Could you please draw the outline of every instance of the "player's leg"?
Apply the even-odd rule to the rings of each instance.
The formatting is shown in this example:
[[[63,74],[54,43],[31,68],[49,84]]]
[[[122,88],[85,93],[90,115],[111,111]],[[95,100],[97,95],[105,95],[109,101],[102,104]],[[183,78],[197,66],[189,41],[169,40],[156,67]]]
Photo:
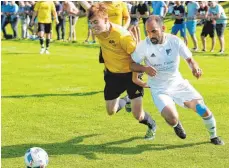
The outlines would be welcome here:
[[[171,31],[171,34],[176,35],[178,33],[179,29],[179,24],[174,24]]]
[[[154,103],[158,109],[161,114],[161,115],[170,126],[173,127],[174,131],[175,131],[176,135],[182,139],[184,139],[186,138],[186,134],[184,129],[182,126],[180,121],[179,120],[178,112],[177,111],[174,103],[173,100],[168,94],[162,93],[158,92],[160,93],[155,93],[152,95],[154,102]]]
[[[89,38],[91,35],[91,33],[89,25],[88,26],[88,31],[87,36],[84,42],[87,43],[89,42]]]
[[[88,30],[91,32],[92,39],[92,43],[96,43],[95,36],[92,30],[93,29]]]
[[[45,52],[44,41],[44,35],[45,27],[43,23],[38,23],[38,33],[41,49],[40,50],[40,54],[43,54]]]
[[[213,52],[215,47],[216,41],[216,39],[214,35],[212,35],[211,39],[212,41],[211,50],[209,51]]]
[[[10,21],[11,27],[13,31],[13,38],[18,38],[18,25],[19,19],[20,18],[16,17]]]
[[[210,52],[213,52],[214,50],[216,41],[215,36],[215,24],[209,23],[208,24],[207,22],[205,31],[206,33],[206,37],[209,33],[209,35],[211,39],[212,44],[211,42],[211,48]]]
[[[145,137],[145,139],[154,139],[156,132],[156,124],[155,122],[150,115],[150,114],[143,110],[143,107],[142,98],[144,94],[144,92],[143,88],[133,83],[132,78],[132,73],[130,73],[127,78],[126,85],[127,83],[127,91],[128,95],[131,100],[132,114],[133,112],[134,117],[138,120],[140,124],[143,124],[147,126],[148,127],[147,130]]]
[[[215,25],[213,24],[212,23],[209,27],[209,34],[212,40],[211,50],[209,51],[213,52],[215,47],[216,40],[215,35]]]
[[[49,54],[49,47],[50,43],[51,33],[52,24],[50,23],[46,24],[44,24],[45,26],[46,40],[46,48],[45,53],[48,54]]]
[[[187,21],[186,24],[188,31],[192,39],[194,46],[193,50],[195,51],[199,50],[198,49],[197,39],[195,34],[196,30],[196,21]]]
[[[189,108],[195,111],[201,116],[206,127],[210,135],[211,142],[218,145],[223,143],[216,134],[216,124],[215,119],[212,113],[207,107],[204,103],[201,95],[195,89],[187,80],[184,80],[177,84],[177,86],[172,90],[170,94],[173,98],[174,101],[180,106]]]
[[[202,34],[201,33],[201,38],[203,47],[202,51],[205,52],[206,50],[206,37]]]
[[[7,38],[6,26],[10,23],[8,17],[7,19],[6,15],[4,20],[2,20],[1,24],[1,28],[5,39],[6,38]]]
[[[58,40],[60,40],[60,36],[61,24],[61,18],[62,17],[58,16],[59,23],[57,24],[56,25],[57,41]]]
[[[226,25],[224,24],[216,24],[216,30],[218,38],[220,42],[220,54],[223,54],[224,52],[225,47],[224,49],[225,46],[224,35],[224,31],[226,27]]]
[[[175,24],[177,25],[176,30],[177,28],[177,32],[180,31],[180,36],[184,38],[184,42],[187,46],[187,42],[186,31],[186,24],[184,23],[180,24]]]
[[[132,99],[131,98],[132,112],[134,117],[138,120],[140,124],[143,124],[147,126],[148,127],[145,137],[145,139],[150,140],[154,139],[156,134],[156,122],[154,121],[149,113],[143,110],[142,97],[141,95],[140,97],[139,97]]]
[[[204,123],[210,135],[210,139],[213,144],[218,145],[222,145],[225,143],[217,136],[216,129],[216,121],[213,114],[205,104],[203,100],[199,99],[194,99],[192,100],[184,103],[185,105],[186,106],[196,112],[201,117],[202,117]]]
[[[72,22],[73,21],[72,25],[73,35],[73,41],[75,41],[75,43],[77,39],[76,35],[76,31],[75,28],[76,30],[76,25],[78,20],[78,16],[73,17],[73,18]]]
[[[106,108],[108,115],[112,115],[116,113],[122,109],[126,105],[127,101],[125,98],[119,98],[120,94],[124,92],[126,89],[124,84],[123,86],[123,77],[117,76],[117,75],[112,73],[108,71],[106,71],[106,72],[104,75],[105,85],[104,92],[104,96],[106,103]]]
[[[63,41],[64,39],[65,41],[65,32],[66,28],[65,30],[66,25],[66,21],[65,18],[63,19],[61,19],[61,25],[62,37],[61,35]]]
[[[204,24],[201,34],[202,47],[203,45],[202,51],[205,52],[206,50],[206,42],[207,30],[207,26],[205,22],[205,26]]]

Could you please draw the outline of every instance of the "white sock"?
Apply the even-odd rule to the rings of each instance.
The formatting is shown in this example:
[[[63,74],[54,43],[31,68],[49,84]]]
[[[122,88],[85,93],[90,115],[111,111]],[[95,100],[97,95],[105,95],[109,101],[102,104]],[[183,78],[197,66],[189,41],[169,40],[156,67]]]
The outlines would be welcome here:
[[[210,139],[217,137],[216,130],[216,122],[214,117],[212,113],[211,115],[206,117],[202,117],[204,123],[206,128],[207,128],[208,131],[210,135]]]
[[[128,103],[130,103],[131,100],[130,100],[128,95],[124,97],[124,100]]]
[[[177,121],[177,123],[172,127],[174,128],[178,125],[179,121]]]

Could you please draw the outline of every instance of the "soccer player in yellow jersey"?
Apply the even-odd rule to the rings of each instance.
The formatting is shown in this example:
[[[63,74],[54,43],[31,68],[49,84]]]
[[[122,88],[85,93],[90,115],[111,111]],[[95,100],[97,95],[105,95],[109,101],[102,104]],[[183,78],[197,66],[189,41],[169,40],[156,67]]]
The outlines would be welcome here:
[[[50,40],[51,35],[52,21],[52,14],[57,24],[59,23],[57,16],[56,10],[53,1],[39,1],[35,4],[33,16],[31,20],[31,26],[32,24],[33,26],[35,17],[37,16],[38,20],[38,35],[40,39],[40,43],[41,47],[40,54],[47,53],[45,54],[49,54],[49,50],[48,52]],[[46,48],[45,50],[44,43],[44,32],[46,35]]]
[[[136,43],[130,33],[124,28],[116,24],[111,23],[108,18],[108,14],[106,6],[102,3],[95,3],[88,11],[88,19],[91,26],[92,30],[97,37],[102,49],[104,59],[104,63],[106,68],[104,79],[105,81],[104,96],[106,103],[106,108],[109,115],[113,115],[123,108],[127,102],[125,98],[121,99],[118,97],[126,90],[131,100],[132,112],[134,116],[139,122],[148,126],[148,129],[145,138],[148,139],[153,139],[155,135],[156,130],[156,126],[155,122],[148,113],[144,112],[142,102],[143,88],[137,85],[132,82],[132,73],[130,69],[131,59],[130,53],[134,52],[136,47]]]
[[[127,7],[126,3],[125,3],[121,1],[116,2],[114,1],[103,1],[104,5],[107,9],[108,17],[110,22],[123,26],[123,28],[127,29],[129,27],[130,21],[131,20],[130,17]],[[79,2],[84,9],[87,10],[91,7],[91,3],[90,5],[87,1],[83,1]],[[99,58],[99,62],[102,63],[104,63],[103,54],[101,48],[100,49]],[[127,112],[131,112],[130,102],[129,101],[126,105],[126,110]],[[129,98],[127,97],[126,97],[127,99]]]
[[[104,4],[107,9],[109,21],[116,24],[123,26],[126,30],[129,27],[130,21],[131,20],[130,17],[127,7],[126,3],[125,3],[121,1],[116,2],[114,1],[103,1]],[[86,10],[87,10],[92,6],[86,1],[81,1],[80,3],[82,7]],[[100,49],[99,60],[99,62],[102,63],[104,63],[103,55]]]

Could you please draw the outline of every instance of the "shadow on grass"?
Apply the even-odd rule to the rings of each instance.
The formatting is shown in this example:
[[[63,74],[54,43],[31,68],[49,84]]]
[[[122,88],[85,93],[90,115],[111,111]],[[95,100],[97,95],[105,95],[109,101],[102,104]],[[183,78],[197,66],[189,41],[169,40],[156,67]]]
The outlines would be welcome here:
[[[25,95],[16,95],[4,96],[0,97],[4,99],[5,98],[28,98],[39,97],[37,98],[42,97],[48,97],[63,96],[87,96],[94,95],[99,93],[103,93],[103,91],[95,91],[91,92],[78,93],[66,94],[41,94]]]
[[[39,52],[35,53],[33,53],[29,52],[31,53],[25,52],[11,52],[13,53],[9,52],[5,54],[13,56],[11,55],[32,55],[30,56],[38,55],[42,55],[38,53]]]
[[[40,144],[26,144],[7,146],[2,146],[1,151],[2,149],[2,158],[13,158],[20,157],[24,156],[26,150],[32,147],[40,147],[46,150],[49,155],[49,156],[58,155],[79,155],[84,156],[86,159],[93,160],[101,159],[96,156],[96,153],[109,154],[132,155],[136,154],[140,154],[146,151],[157,151],[170,150],[182,148],[187,148],[189,147],[201,145],[209,143],[210,142],[203,142],[184,144],[179,145],[163,144],[150,144],[141,145],[137,145],[133,147],[124,147],[119,146],[119,145],[131,142],[131,141],[138,140],[142,139],[142,137],[134,137],[127,139],[105,143],[99,144],[89,145],[82,143],[84,139],[94,137],[99,135],[96,134],[92,134],[90,135],[86,135],[77,137],[62,143]]]
[[[97,43],[98,44],[89,44],[81,42],[65,42],[53,41],[52,40],[51,45],[58,46],[69,46],[78,47],[83,48],[81,47],[88,48],[98,48],[101,46]],[[2,39],[1,41],[13,42],[22,44],[23,43],[28,44],[26,43],[38,45],[39,47],[39,41],[26,40],[14,39],[10,40]]]
[[[224,57],[228,57],[229,55],[229,54],[226,53],[222,54],[207,52],[192,52],[193,54],[193,56],[201,56],[199,57],[203,56],[216,57],[223,58]]]

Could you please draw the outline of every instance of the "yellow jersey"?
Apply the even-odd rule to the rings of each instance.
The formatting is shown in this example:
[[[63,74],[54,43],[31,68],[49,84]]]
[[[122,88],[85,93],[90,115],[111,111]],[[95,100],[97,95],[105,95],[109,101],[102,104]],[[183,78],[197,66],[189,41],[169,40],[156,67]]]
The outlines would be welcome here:
[[[123,17],[128,16],[129,18],[129,13],[127,7],[127,5],[123,2],[112,2],[110,3],[103,3],[105,4],[107,8],[109,21],[116,24],[121,25],[123,25]]]
[[[39,1],[35,4],[34,11],[38,12],[37,19],[38,17],[38,22],[41,23],[52,23],[52,12],[56,10],[53,1]]]
[[[104,34],[96,35],[101,46],[102,51],[104,60],[105,67],[111,72],[114,73],[126,73],[131,72],[130,66],[131,60],[131,56],[130,54],[134,51],[136,47],[136,43],[129,31],[119,25],[113,24],[111,24],[111,29],[110,33],[108,37],[104,37]]]

